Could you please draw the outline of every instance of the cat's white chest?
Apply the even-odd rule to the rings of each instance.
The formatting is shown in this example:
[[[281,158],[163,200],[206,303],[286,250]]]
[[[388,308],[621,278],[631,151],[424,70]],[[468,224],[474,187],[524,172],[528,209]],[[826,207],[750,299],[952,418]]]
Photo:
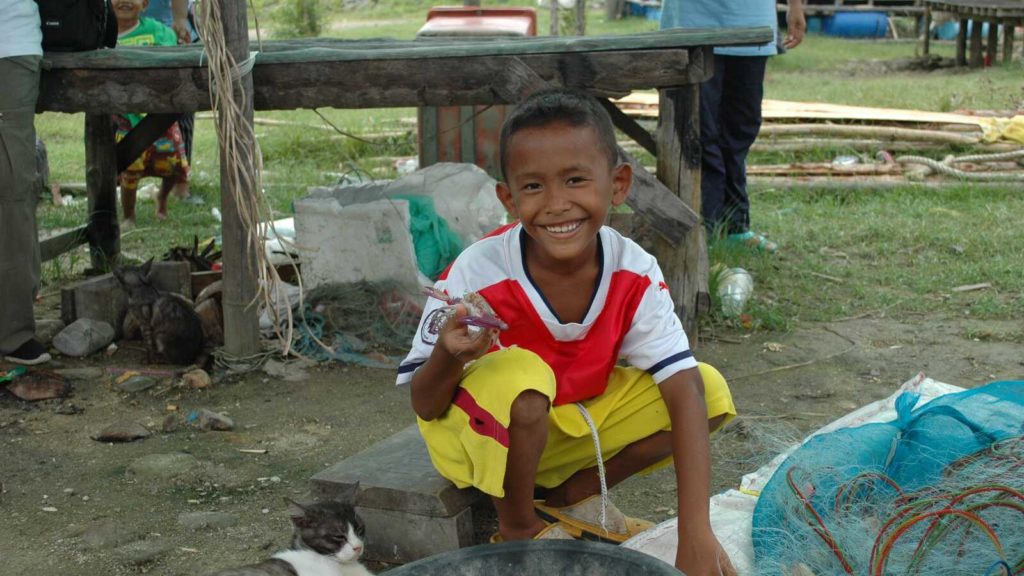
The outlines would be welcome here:
[[[289,550],[274,555],[274,557],[288,562],[292,565],[299,576],[372,576],[372,574],[361,565],[355,562],[342,564],[314,552],[303,550]]]

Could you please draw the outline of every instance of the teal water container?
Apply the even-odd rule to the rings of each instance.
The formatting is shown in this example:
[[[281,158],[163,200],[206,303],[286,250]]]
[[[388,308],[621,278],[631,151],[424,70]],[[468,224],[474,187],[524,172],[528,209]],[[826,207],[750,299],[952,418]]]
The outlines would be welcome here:
[[[838,12],[823,19],[822,29],[825,34],[831,36],[849,38],[883,38],[887,36],[888,26],[888,15],[884,12]]]

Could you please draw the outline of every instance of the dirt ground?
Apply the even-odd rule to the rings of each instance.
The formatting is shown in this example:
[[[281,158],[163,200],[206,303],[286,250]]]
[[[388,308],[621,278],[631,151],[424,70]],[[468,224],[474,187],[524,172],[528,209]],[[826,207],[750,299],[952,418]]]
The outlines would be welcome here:
[[[394,388],[392,372],[339,366],[292,367],[290,380],[259,372],[240,377],[218,379],[206,390],[180,389],[164,378],[148,390],[128,394],[113,387],[111,370],[140,367],[141,349],[125,345],[115,356],[84,360],[57,358],[50,369],[92,368],[74,380],[68,398],[28,403],[0,389],[0,575],[114,575],[142,573],[192,576],[260,560],[287,543],[290,531],[283,497],[301,498],[308,493],[310,476],[414,422],[406,395]],[[714,441],[714,490],[736,485],[740,476],[766,460],[787,434],[800,435],[870,401],[886,396],[919,371],[944,382],[971,388],[992,380],[1020,378],[1024,370],[1020,324],[953,318],[893,319],[870,315],[835,323],[798,325],[792,332],[748,334],[721,330],[697,348],[698,357],[719,367],[729,380],[743,419]],[[613,498],[627,513],[661,521],[675,515],[674,478],[664,471],[629,481],[613,490]],[[171,432],[160,431],[168,414],[180,417],[200,407],[228,414],[236,425],[230,432],[202,432],[183,425]],[[115,445],[96,441],[90,437],[119,419],[141,424],[154,433],[149,438]],[[211,527],[187,527],[193,512],[222,512]],[[262,455],[241,450],[267,450]]]

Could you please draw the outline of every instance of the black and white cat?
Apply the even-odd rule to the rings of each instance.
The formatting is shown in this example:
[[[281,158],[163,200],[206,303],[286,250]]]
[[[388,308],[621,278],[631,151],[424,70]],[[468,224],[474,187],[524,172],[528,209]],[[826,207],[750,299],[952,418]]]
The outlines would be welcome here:
[[[325,502],[304,505],[288,500],[297,510],[292,516],[294,532],[291,548],[276,554],[267,560],[256,564],[219,572],[214,576],[373,576],[358,560],[364,550],[364,525],[351,504],[336,502]]]

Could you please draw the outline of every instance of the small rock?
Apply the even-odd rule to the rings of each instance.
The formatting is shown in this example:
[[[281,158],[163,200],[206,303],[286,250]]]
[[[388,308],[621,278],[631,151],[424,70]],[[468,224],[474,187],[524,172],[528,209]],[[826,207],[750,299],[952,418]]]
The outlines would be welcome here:
[[[113,328],[108,323],[87,318],[80,318],[68,326],[54,337],[52,343],[55,348],[63,354],[69,356],[84,357],[103,349],[113,341],[115,333]]]
[[[110,343],[107,347],[104,354],[108,357],[112,357],[119,349],[116,343]]]
[[[172,433],[176,431],[179,426],[179,422],[176,414],[169,414],[163,421],[161,427],[162,432],[167,433]]]
[[[58,511],[57,508],[53,507],[44,507],[43,506],[42,511],[47,512],[56,512]]]
[[[223,529],[234,525],[238,522],[236,517],[227,513],[210,511],[212,512],[188,512],[179,514],[178,521],[185,529],[194,531],[206,528],[217,529]]]
[[[59,319],[38,319],[36,323],[35,339],[45,346],[50,344],[55,336],[66,327],[63,321]]]
[[[206,409],[193,410],[188,416],[187,420],[189,424],[204,430],[228,431],[234,429],[234,422],[229,418],[219,413]]]
[[[143,391],[153,387],[157,383],[155,379],[151,377],[140,375],[133,376],[122,382],[117,383],[115,387],[123,392],[134,393]]]
[[[262,369],[266,373],[271,376],[282,379],[289,382],[298,382],[308,379],[308,374],[302,368],[291,363],[287,364],[271,359],[266,361]]]
[[[127,420],[122,420],[111,425],[92,437],[95,440],[103,442],[130,442],[136,440],[145,438],[151,435],[149,431],[141,425]]]
[[[182,377],[182,384],[186,387],[192,389],[204,389],[210,387],[211,381],[209,374],[204,370],[198,368],[187,372]]]

